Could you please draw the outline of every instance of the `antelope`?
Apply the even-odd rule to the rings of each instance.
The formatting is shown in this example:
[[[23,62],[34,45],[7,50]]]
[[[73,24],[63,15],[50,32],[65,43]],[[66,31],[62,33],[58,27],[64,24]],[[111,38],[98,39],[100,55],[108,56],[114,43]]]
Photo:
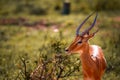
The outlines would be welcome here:
[[[89,32],[94,26],[95,25],[98,14],[96,12],[96,15],[93,22],[91,26],[82,32],[80,34],[79,31],[83,25],[93,14],[93,13],[91,14],[80,24],[76,30],[76,36],[74,40],[69,47],[64,50],[69,54],[79,53],[78,54],[80,55],[81,65],[82,63],[82,68],[83,76],[84,80],[101,80],[101,78],[105,71],[106,67],[106,61],[102,50],[101,47],[100,47],[96,45],[90,45],[88,41],[90,41],[88,40],[94,37],[94,35],[98,32],[98,28],[94,33],[89,34]]]

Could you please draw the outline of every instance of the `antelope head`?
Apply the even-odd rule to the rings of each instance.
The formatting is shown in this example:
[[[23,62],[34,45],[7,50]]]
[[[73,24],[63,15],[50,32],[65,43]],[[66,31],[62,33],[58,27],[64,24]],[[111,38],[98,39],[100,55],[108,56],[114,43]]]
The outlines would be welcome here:
[[[97,12],[93,22],[91,26],[82,32],[79,33],[79,31],[83,25],[93,14],[94,13],[91,14],[80,24],[76,30],[76,36],[74,40],[71,45],[67,48],[66,49],[65,51],[69,54],[74,53],[80,53],[80,56],[82,54],[84,49],[86,48],[84,47],[89,47],[88,40],[94,36],[97,31],[98,33],[98,30],[97,30],[93,33],[89,34],[89,32],[94,26],[96,22],[97,16],[98,15]]]

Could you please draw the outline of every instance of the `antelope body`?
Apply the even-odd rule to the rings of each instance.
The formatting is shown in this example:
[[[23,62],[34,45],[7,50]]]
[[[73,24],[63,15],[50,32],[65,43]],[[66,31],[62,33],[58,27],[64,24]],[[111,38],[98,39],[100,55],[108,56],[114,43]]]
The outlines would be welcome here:
[[[93,23],[90,27],[80,34],[79,35],[79,31],[82,26],[92,14],[88,16],[77,29],[76,32],[76,37],[74,41],[72,43],[66,50],[67,53],[69,54],[78,53],[80,54],[80,58],[82,65],[84,80],[101,80],[101,78],[105,70],[106,66],[106,61],[104,57],[104,55],[101,48],[99,46],[95,45],[90,45],[88,41],[91,38],[96,34],[97,31],[98,33],[98,29],[96,32],[89,34],[89,32],[93,27],[95,24],[97,17],[97,13]]]

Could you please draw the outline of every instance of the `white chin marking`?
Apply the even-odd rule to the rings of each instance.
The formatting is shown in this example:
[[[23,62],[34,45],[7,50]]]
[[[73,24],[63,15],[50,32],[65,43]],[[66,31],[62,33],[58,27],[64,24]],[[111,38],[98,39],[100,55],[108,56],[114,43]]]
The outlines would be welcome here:
[[[71,55],[71,53],[66,54],[69,55]]]
[[[67,55],[71,55],[71,52],[66,52]]]

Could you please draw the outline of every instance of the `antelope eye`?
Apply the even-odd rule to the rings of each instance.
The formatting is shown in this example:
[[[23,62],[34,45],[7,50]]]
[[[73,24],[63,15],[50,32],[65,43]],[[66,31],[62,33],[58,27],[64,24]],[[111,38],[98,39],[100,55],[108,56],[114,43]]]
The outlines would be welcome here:
[[[78,41],[78,44],[82,43],[82,41]]]

